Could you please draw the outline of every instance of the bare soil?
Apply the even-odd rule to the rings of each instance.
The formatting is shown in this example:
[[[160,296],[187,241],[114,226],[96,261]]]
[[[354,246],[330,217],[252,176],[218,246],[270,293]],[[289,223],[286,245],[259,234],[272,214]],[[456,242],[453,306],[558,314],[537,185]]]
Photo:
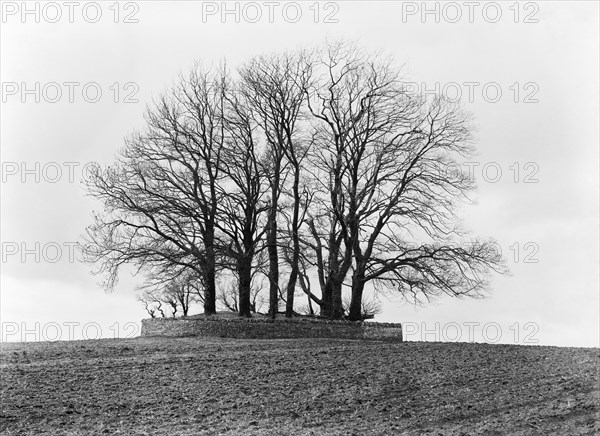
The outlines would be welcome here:
[[[565,435],[600,434],[599,349],[540,347],[454,343],[392,343],[325,339],[251,340],[210,338],[137,338],[45,343],[3,344],[0,354],[0,433],[4,435],[60,435],[117,434],[130,435],[273,434],[306,435],[314,434],[499,435]]]

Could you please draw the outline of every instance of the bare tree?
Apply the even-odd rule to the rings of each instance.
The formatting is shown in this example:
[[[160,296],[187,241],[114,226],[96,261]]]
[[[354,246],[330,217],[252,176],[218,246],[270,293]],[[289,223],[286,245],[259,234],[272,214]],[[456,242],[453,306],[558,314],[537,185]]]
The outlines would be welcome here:
[[[198,291],[198,279],[194,274],[187,272],[177,280],[167,286],[164,290],[165,298],[167,302],[175,311],[177,307],[181,308],[182,314],[184,316],[188,316],[191,304],[198,301],[203,301],[203,299],[199,297],[199,295],[203,296],[204,294]]]
[[[144,304],[146,310],[151,317],[155,319],[157,310],[161,315],[161,317],[165,318],[165,314],[162,306],[164,302],[161,295],[159,291],[146,289],[138,295],[137,299]]]
[[[267,153],[265,173],[270,189],[270,202],[268,214],[266,240],[269,257],[269,315],[274,318],[278,311],[279,280],[278,227],[278,216],[281,212],[279,201],[288,172],[292,180],[290,191],[292,202],[292,212],[289,220],[292,245],[291,268],[286,294],[286,316],[292,316],[295,290],[298,272],[298,261],[300,249],[298,231],[301,222],[300,207],[301,194],[300,189],[301,164],[306,154],[307,147],[304,143],[299,123],[303,117],[305,90],[310,80],[312,63],[304,52],[297,52],[280,55],[262,56],[253,59],[241,68],[242,86],[248,103],[252,106],[256,119],[266,139]]]
[[[198,285],[199,281],[196,275],[186,269],[182,269],[183,273],[166,285],[162,283],[162,280],[156,281],[148,281],[138,288],[141,292],[137,299],[144,304],[146,310],[151,317],[155,317],[155,312],[161,308],[163,303],[171,308],[172,315],[174,318],[180,308],[183,316],[188,316],[191,305],[196,302],[203,302],[204,293],[199,291]]]
[[[370,298],[363,298],[361,306],[361,312],[359,320],[363,320],[372,319],[378,314],[382,313],[382,307],[380,302],[375,296]],[[343,298],[343,305],[345,316],[349,319],[349,315],[351,306],[351,298]]]
[[[225,175],[218,188],[219,194],[222,199],[219,205],[217,225],[222,234],[222,249],[225,256],[232,260],[239,283],[239,315],[243,317],[251,317],[251,286],[253,262],[258,251],[262,249],[260,244],[267,228],[261,224],[262,217],[269,208],[268,203],[264,201],[265,185],[263,169],[259,162],[262,158],[257,139],[256,128],[250,108],[240,92],[233,92],[228,95],[228,110],[226,120],[226,137],[221,160],[221,172]]]
[[[222,277],[222,283],[219,289],[218,296],[218,300],[227,310],[239,313],[239,280],[235,271],[233,270],[230,278],[226,276]],[[257,268],[252,270],[252,274],[250,292],[250,313],[260,313],[264,302],[265,301],[262,295],[262,292],[264,288],[264,280],[266,276]]]
[[[226,73],[212,74],[193,69],[188,79],[184,79],[167,95],[162,96],[152,109],[147,112],[147,130],[133,135],[127,141],[117,163],[105,170],[97,169],[89,178],[87,186],[90,194],[103,202],[105,210],[103,214],[96,214],[94,224],[88,228],[83,253],[87,261],[100,264],[97,273],[107,273],[105,285],[110,289],[116,284],[120,267],[125,264],[132,264],[149,275],[161,277],[168,283],[171,270],[190,269],[198,277],[202,277],[204,288],[204,310],[208,315],[215,312],[216,293],[215,282],[216,270],[215,227],[217,207],[219,200],[217,188],[223,139],[223,104],[227,83]]]
[[[319,144],[312,156],[316,180],[322,180],[320,201],[325,212],[311,217],[310,226],[316,250],[325,306],[334,305],[324,314],[335,318],[340,316],[338,304],[344,278],[351,271],[351,299],[348,316],[350,320],[361,320],[364,287],[368,281],[412,295],[419,293],[427,298],[441,294],[477,296],[486,286],[485,276],[490,270],[503,271],[501,261],[490,242],[466,241],[453,213],[456,203],[467,196],[473,185],[467,174],[459,172],[441,174],[438,168],[453,164],[472,152],[470,124],[458,107],[438,98],[428,101],[420,96],[408,94],[403,87],[399,73],[390,62],[365,55],[353,46],[340,44],[330,46],[324,61],[325,83],[311,93],[309,104],[312,113],[319,122]],[[326,223],[329,233],[318,227],[318,221]],[[327,262],[323,261],[323,250],[328,254]],[[325,264],[328,268],[326,277],[323,272]]]
[[[309,109],[316,121],[314,137],[317,143],[310,152],[310,166],[312,175],[314,195],[310,213],[307,219],[311,242],[304,242],[315,254],[315,263],[321,291],[321,316],[333,318],[342,318],[344,313],[342,303],[342,285],[352,264],[352,245],[349,240],[343,179],[347,169],[344,160],[347,144],[349,125],[353,120],[346,112],[343,91],[350,73],[361,61],[348,50],[343,51],[340,46],[329,47],[322,60],[318,63],[319,79],[307,92],[307,101]]]
[[[154,318],[156,317],[155,312],[156,314],[157,308],[154,299],[148,297],[150,296],[143,294],[137,297],[138,301],[139,301],[144,304],[145,309],[147,313],[152,317],[150,318]]]
[[[191,287],[165,301],[175,312],[185,305],[190,288],[201,293],[205,314],[216,312],[217,276],[221,269],[232,270],[239,283],[235,304],[240,316],[251,316],[257,302],[252,283],[263,249],[268,253],[269,313],[273,318],[278,312],[279,299],[286,302],[286,316],[294,315],[295,293],[298,287],[307,295],[310,313],[314,302],[320,307],[320,316],[361,320],[373,313],[365,299],[365,287],[396,292],[415,302],[443,295],[477,297],[486,290],[488,273],[507,271],[492,242],[471,238],[455,217],[456,206],[466,200],[474,185],[464,171],[443,172],[440,168],[453,167],[473,153],[470,118],[456,105],[439,98],[427,99],[408,92],[402,85],[400,70],[379,55],[368,55],[350,43],[329,44],[317,57],[308,57],[302,52],[257,58],[244,65],[237,80],[231,79],[224,70],[213,73],[195,69],[147,112],[147,130],[129,137],[116,165],[93,173],[88,183],[89,193],[102,201],[105,209],[88,229],[84,255],[87,261],[100,263],[98,272],[107,273],[106,287],[113,288],[121,266],[132,263],[154,285],[171,285],[186,276]],[[290,270],[284,293],[279,285],[283,259]],[[312,288],[309,277],[314,268],[318,280],[320,296]],[[345,285],[350,288],[350,300],[346,311],[342,296]],[[161,305],[146,310],[163,313]]]

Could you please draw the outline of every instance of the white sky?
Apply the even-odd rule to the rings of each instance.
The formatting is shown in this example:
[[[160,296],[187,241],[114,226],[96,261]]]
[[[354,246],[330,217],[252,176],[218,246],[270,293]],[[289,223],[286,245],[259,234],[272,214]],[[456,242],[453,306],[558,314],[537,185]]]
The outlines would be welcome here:
[[[222,2],[145,2],[99,3],[101,18],[93,24],[96,8],[88,1],[75,5],[70,23],[68,4],[27,2],[33,12],[22,16],[22,2],[3,2],[0,36],[1,125],[1,232],[2,248],[0,310],[4,341],[124,335],[135,331],[129,324],[147,316],[132,292],[138,281],[125,273],[115,293],[105,295],[87,266],[69,259],[69,245],[77,241],[100,204],[85,196],[79,182],[85,163],[109,164],[130,131],[143,126],[144,107],[197,59],[211,65],[226,57],[231,68],[255,54],[318,45],[328,38],[354,39],[369,49],[384,50],[406,65],[407,80],[434,90],[436,82],[454,96],[458,84],[465,108],[476,115],[479,155],[474,159],[478,204],[464,208],[464,224],[478,236],[495,236],[508,260],[513,276],[493,278],[493,294],[485,300],[445,300],[417,309],[393,298],[385,302],[379,321],[405,322],[409,340],[470,339],[485,342],[528,343],[568,346],[599,346],[599,236],[598,232],[599,116],[599,8],[597,2],[523,2],[511,9],[512,2],[481,2],[470,12],[465,2],[426,4],[434,12],[422,16],[422,2],[275,2],[271,23],[268,2],[239,3],[239,14],[220,15]],[[98,103],[87,102],[81,91],[87,83],[88,101],[99,87],[103,93]],[[493,102],[497,88],[503,93],[497,102]],[[57,246],[62,248],[62,256],[55,262]],[[138,22],[123,23],[127,15]],[[496,168],[503,172],[495,184]],[[75,91],[69,102],[69,86]],[[297,10],[303,14],[293,23]]]

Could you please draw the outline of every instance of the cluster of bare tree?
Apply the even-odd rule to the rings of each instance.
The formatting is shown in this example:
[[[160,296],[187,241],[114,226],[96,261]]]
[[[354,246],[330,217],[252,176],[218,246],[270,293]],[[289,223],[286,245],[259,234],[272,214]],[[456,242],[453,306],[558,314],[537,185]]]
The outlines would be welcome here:
[[[189,311],[193,303],[199,302],[202,303],[204,299],[204,293],[195,275],[191,271],[178,277],[171,282],[163,286],[141,286],[141,292],[138,296],[138,300],[143,303],[146,311],[152,318],[160,316],[165,317],[171,316],[174,317],[180,312],[183,316],[188,316]]]
[[[264,274],[268,284],[268,313],[275,318],[284,300],[286,317],[295,315],[295,292],[302,290],[325,318],[365,319],[365,287],[370,283],[375,290],[392,290],[414,301],[443,294],[477,296],[486,288],[486,275],[492,270],[503,272],[502,261],[490,242],[468,240],[456,221],[453,210],[474,186],[467,173],[439,171],[472,154],[471,126],[459,107],[440,98],[426,99],[407,91],[391,61],[364,53],[351,44],[339,43],[309,54],[304,51],[256,57],[235,71],[193,69],[147,111],[147,129],[128,138],[116,165],[96,171],[88,181],[89,193],[103,202],[104,210],[88,229],[84,253],[87,260],[98,264],[109,288],[115,285],[121,265],[133,264],[148,277],[146,285],[157,287],[192,281],[207,314],[215,313],[219,292],[217,282],[224,273],[237,278],[235,298],[226,305],[247,317],[257,307],[252,285],[255,274]],[[343,288],[350,289],[345,311]],[[184,314],[186,305],[174,294]]]
[[[180,314],[187,317],[194,303],[204,304],[205,293],[197,276],[192,270],[168,283],[156,283],[149,281],[138,288],[139,292],[137,298],[144,306],[145,310],[152,318],[159,317],[175,317]],[[233,312],[239,312],[239,298],[237,285],[238,280],[235,274],[222,271],[220,285],[217,285],[218,291],[216,297],[217,302],[224,308]],[[260,313],[264,303],[263,293],[265,274],[261,274],[258,269],[254,269],[250,294],[250,313]],[[310,314],[307,309],[300,312]],[[367,308],[378,307],[371,305]]]

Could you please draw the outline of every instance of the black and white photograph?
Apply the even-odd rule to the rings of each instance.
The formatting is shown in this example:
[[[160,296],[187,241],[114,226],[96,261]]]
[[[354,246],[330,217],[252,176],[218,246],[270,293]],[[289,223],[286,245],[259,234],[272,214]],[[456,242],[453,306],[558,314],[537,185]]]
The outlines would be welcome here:
[[[248,1],[86,0],[82,1],[0,1],[0,435],[173,435],[456,435],[598,435],[600,428],[600,3],[596,1],[454,1],[346,0]]]

